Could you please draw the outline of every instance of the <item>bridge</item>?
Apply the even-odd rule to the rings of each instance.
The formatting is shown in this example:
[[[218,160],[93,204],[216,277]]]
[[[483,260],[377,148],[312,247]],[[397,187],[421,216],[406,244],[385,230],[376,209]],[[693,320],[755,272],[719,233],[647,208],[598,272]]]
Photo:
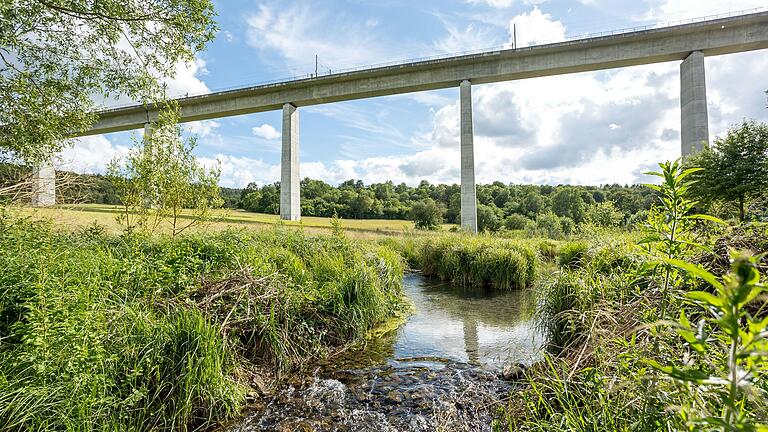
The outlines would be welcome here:
[[[696,22],[528,47],[498,50],[374,67],[320,76],[314,76],[176,99],[180,107],[180,120],[184,122],[210,119],[282,109],[282,137],[280,215],[285,220],[300,220],[299,131],[299,108],[319,104],[456,87],[460,88],[461,228],[471,232],[477,232],[477,221],[471,91],[472,85],[675,61],[680,61],[681,153],[685,158],[709,140],[704,58],[768,48],[768,12],[758,12]],[[158,116],[158,107],[153,105],[135,105],[99,111],[97,122],[81,136],[144,128],[148,132]],[[56,202],[51,167],[40,167],[36,172],[38,185],[35,203],[43,206]]]

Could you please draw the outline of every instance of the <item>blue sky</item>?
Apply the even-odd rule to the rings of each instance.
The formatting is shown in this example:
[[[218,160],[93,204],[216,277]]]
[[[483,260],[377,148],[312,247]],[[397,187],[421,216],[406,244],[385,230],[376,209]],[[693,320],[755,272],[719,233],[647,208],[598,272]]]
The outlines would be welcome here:
[[[539,44],[577,35],[673,21],[765,6],[764,1],[746,0],[610,0],[440,0],[353,0],[273,1],[215,0],[220,30],[215,39],[193,64],[177,65],[178,75],[167,82],[171,95],[202,93],[314,72],[314,55],[318,55],[321,71],[509,45],[514,22],[517,29],[518,45]],[[473,87],[477,176],[479,182],[600,184],[609,182],[630,183],[645,181],[642,173],[658,161],[679,157],[679,63],[673,63],[484,85]],[[352,178],[373,182],[388,180],[416,184],[420,181],[458,183],[458,88],[420,93],[307,107],[300,110],[301,175],[336,183]],[[185,128],[199,137],[197,154],[205,164],[221,164],[223,186],[244,187],[249,181],[261,184],[279,181],[280,111],[185,124]],[[762,51],[706,59],[711,136],[722,135],[728,126],[745,118],[768,120],[764,90],[768,89],[768,52]],[[108,160],[127,151],[136,132],[83,138],[61,154],[61,167],[82,172],[102,172]]]

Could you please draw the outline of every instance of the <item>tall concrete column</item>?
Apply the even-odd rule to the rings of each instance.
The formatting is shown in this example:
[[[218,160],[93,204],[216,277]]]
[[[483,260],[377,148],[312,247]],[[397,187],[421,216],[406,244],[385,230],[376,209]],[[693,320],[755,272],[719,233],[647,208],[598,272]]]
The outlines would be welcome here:
[[[151,138],[152,132],[153,126],[152,128],[152,123],[148,122],[147,121],[144,125],[144,140],[148,140]]]
[[[698,50],[690,54],[682,63],[680,68],[681,90],[681,153],[684,158],[702,149],[703,144],[709,141],[708,121],[706,91],[704,54]]]
[[[467,80],[463,80],[460,86],[460,126],[461,138],[460,142],[461,160],[461,227],[466,231],[472,233],[477,233],[477,210],[474,157],[472,108],[471,91],[471,83]]]
[[[55,205],[56,201],[56,192],[55,171],[53,163],[49,161],[43,163],[33,168],[32,179],[31,183],[32,189],[32,195],[31,200],[34,207],[42,207]]]
[[[300,188],[299,165],[299,114],[297,108],[291,104],[285,104],[283,107],[282,130],[281,182],[280,201],[280,213],[281,219],[296,221],[300,220]]]

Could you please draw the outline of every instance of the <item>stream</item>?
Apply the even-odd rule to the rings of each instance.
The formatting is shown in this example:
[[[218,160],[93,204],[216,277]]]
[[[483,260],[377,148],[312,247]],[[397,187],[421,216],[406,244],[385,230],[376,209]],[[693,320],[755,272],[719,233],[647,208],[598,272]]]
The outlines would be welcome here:
[[[504,365],[528,365],[539,359],[543,340],[533,321],[534,295],[530,290],[502,292],[456,286],[413,274],[404,277],[403,289],[414,305],[414,312],[400,328],[370,342],[363,348],[345,353],[318,367],[315,375],[304,382],[282,390],[237,424],[227,428],[228,432],[279,431],[435,431],[490,431],[496,406],[510,395],[515,383],[502,379]]]

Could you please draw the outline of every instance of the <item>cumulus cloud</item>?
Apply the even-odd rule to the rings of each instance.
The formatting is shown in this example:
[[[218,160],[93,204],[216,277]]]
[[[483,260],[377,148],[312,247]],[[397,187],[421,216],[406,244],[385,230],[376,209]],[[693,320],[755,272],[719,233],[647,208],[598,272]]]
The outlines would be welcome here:
[[[293,73],[309,72],[314,69],[314,56],[318,55],[323,64],[332,68],[339,68],[379,62],[384,56],[382,46],[374,40],[370,30],[374,27],[364,22],[360,23],[353,19],[347,19],[342,12],[336,11],[332,14],[324,8],[318,7],[313,2],[299,2],[288,5],[281,3],[260,5],[257,12],[251,14],[245,19],[248,26],[247,39],[250,46],[261,51],[272,51],[294,66],[301,68]]]
[[[729,0],[725,2],[721,0],[645,0],[649,4],[649,8],[647,12],[635,18],[639,20],[677,20],[689,18],[694,18],[752,9],[759,8],[765,9],[766,5],[764,0]]]
[[[213,135],[215,130],[221,126],[221,124],[214,120],[205,120],[201,121],[195,121],[182,124],[184,128],[189,132],[196,135],[201,138],[206,138]]]
[[[565,25],[561,22],[553,19],[552,15],[545,13],[536,6],[529,12],[515,16],[511,21],[509,25],[510,35],[514,35],[513,26],[516,28],[516,39],[518,47],[537,45],[547,43],[559,42],[565,39],[566,29]],[[514,42],[510,38],[510,43]]]
[[[269,140],[275,140],[281,138],[281,133],[274,128],[274,127],[269,124],[262,124],[261,126],[253,127],[251,130],[254,135],[261,138]]]
[[[106,137],[102,135],[97,135],[78,138],[72,141],[72,145],[64,149],[59,156],[57,164],[57,169],[72,171],[80,173],[103,173],[108,163],[113,159],[117,157],[124,157],[128,152],[131,146],[115,144]]]

